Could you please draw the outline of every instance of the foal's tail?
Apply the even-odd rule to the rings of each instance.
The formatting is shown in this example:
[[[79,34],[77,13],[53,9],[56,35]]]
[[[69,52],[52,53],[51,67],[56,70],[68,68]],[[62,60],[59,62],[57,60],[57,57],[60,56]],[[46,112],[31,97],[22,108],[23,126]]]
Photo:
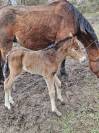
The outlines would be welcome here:
[[[5,80],[9,75],[10,72],[9,67],[8,60],[8,56],[7,56],[5,61],[3,69],[3,74]]]

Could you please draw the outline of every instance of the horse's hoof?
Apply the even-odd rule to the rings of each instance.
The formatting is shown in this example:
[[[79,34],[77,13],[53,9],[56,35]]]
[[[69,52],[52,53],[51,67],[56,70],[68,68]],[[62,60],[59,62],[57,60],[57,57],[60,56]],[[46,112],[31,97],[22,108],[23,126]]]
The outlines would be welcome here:
[[[65,103],[62,97],[60,100],[60,98],[56,99],[61,102],[62,105],[65,105]]]
[[[65,102],[63,101],[60,102],[62,103],[60,104],[65,105]]]
[[[68,78],[68,74],[65,72],[60,72],[58,75],[58,76],[61,80],[62,78],[67,79]]]
[[[0,80],[0,85],[3,85],[4,84],[4,80]]]
[[[62,113],[57,110],[56,112],[55,112],[58,117],[61,117],[62,115]]]
[[[5,107],[9,110],[11,110],[11,108],[10,104],[5,104]]]
[[[9,99],[10,104],[12,104],[13,106],[14,102],[14,101],[12,97]]]
[[[62,113],[57,110],[51,112],[55,113],[58,117],[60,117],[62,116]]]

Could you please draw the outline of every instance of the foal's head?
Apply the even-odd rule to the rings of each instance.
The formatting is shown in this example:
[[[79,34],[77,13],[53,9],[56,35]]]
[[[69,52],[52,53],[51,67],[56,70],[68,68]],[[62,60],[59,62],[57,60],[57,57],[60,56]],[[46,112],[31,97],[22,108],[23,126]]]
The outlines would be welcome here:
[[[70,41],[70,45],[68,47],[67,52],[67,56],[69,56],[75,59],[80,61],[80,63],[81,63],[85,62],[86,58],[86,57],[82,49],[81,48],[80,43],[77,38],[78,37],[72,37],[72,39]]]

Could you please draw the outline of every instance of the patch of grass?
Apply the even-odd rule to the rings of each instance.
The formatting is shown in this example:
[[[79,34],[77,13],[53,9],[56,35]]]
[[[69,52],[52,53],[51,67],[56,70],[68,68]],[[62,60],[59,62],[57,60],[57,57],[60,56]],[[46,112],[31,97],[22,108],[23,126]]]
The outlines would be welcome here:
[[[95,112],[93,109],[89,108],[86,107],[86,106],[82,106],[84,107],[81,107],[79,111],[75,112],[75,111],[70,112],[65,115],[65,117],[60,120],[60,124],[62,124],[63,129],[63,133],[99,133],[99,112]]]
[[[90,132],[93,133],[99,133],[99,129],[94,129]]]
[[[72,133],[73,131],[72,124],[71,126],[71,121],[74,117],[74,113],[70,113],[68,114],[64,117],[63,121],[62,121],[64,126],[63,127],[63,133]]]
[[[99,0],[86,0],[79,4],[77,4],[76,0],[70,0],[70,2],[76,6],[80,12],[84,13],[88,13],[86,12],[90,13],[99,11]]]

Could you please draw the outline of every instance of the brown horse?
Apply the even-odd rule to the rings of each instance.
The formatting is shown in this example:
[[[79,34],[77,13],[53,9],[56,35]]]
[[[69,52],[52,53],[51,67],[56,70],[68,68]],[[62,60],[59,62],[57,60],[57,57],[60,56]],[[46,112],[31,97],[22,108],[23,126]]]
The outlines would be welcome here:
[[[69,35],[70,31],[75,37],[75,34],[78,38],[83,44],[87,50],[91,70],[98,76],[99,76],[99,43],[96,35],[93,29],[89,23],[77,10],[74,6],[67,1],[65,0],[60,0],[62,1],[57,1],[52,3],[52,4],[40,6],[18,6],[14,7],[10,6],[0,9],[0,46],[1,56],[4,61],[5,56],[12,47],[12,44],[14,40],[16,40],[23,46],[30,49],[37,50],[44,48],[48,46],[52,43],[58,44],[56,43],[61,41],[65,42],[65,40]]]

